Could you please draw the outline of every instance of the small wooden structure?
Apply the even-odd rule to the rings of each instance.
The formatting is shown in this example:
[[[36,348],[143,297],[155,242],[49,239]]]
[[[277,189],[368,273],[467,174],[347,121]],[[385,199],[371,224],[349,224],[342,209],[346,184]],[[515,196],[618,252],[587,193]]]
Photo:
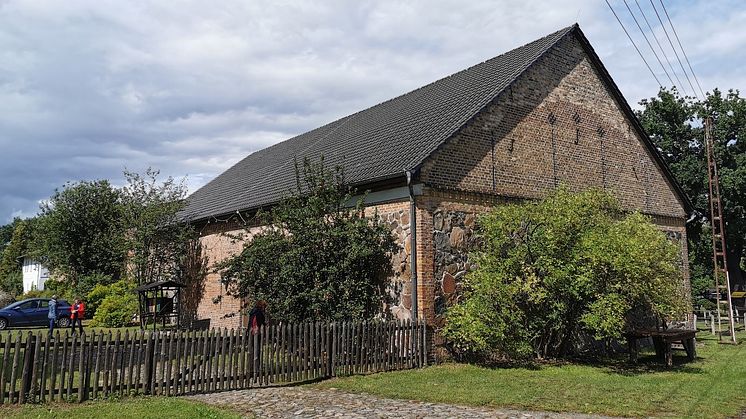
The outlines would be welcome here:
[[[154,331],[158,320],[162,321],[164,327],[168,319],[175,319],[177,324],[181,313],[180,295],[181,289],[186,285],[172,280],[165,281],[159,281],[139,286],[134,290],[138,293],[140,321],[141,329],[144,329],[148,322],[148,319],[152,319]]]
[[[642,338],[652,338],[656,353],[656,355],[662,359],[669,368],[673,365],[672,355],[672,344],[676,343],[680,343],[686,352],[689,360],[694,360],[696,356],[695,339],[697,330],[691,329],[666,329],[662,330],[652,329],[647,330],[637,330],[627,333],[626,336],[628,342],[630,358],[632,362],[637,362],[638,353],[639,351],[638,340]]]

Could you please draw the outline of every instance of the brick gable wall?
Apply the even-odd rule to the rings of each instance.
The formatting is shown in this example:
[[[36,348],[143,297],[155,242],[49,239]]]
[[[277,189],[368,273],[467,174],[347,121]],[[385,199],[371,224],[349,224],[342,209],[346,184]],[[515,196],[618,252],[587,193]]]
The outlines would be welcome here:
[[[522,76],[490,106],[450,140],[423,165],[421,178],[426,184],[440,188],[522,198],[540,198],[557,185],[565,184],[574,190],[596,187],[613,191],[627,210],[642,210],[646,214],[674,217],[685,217],[685,211],[670,185],[596,71],[576,38],[571,35],[559,43]]]

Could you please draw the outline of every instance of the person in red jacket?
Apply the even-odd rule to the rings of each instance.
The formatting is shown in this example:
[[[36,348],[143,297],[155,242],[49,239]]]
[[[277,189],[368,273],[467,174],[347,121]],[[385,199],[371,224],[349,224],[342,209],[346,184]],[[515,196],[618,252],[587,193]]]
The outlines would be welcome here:
[[[78,298],[76,298],[70,308],[71,313],[70,318],[71,319],[70,326],[73,333],[75,332],[75,325],[77,321],[79,329],[81,336],[84,332],[83,331],[82,320],[85,314],[85,306],[83,302]]]

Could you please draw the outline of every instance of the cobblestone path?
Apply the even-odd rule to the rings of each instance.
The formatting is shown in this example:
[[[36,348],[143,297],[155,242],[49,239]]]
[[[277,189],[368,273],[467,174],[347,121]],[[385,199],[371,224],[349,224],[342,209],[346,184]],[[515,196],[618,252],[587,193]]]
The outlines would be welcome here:
[[[537,418],[601,418],[589,415],[543,412],[527,412],[504,409],[495,409],[389,399],[363,394],[352,394],[333,389],[323,390],[304,387],[276,387],[270,388],[243,390],[188,396],[188,398],[215,405],[227,407],[248,417],[267,418],[327,418],[331,417],[350,418],[516,418],[522,419]]]

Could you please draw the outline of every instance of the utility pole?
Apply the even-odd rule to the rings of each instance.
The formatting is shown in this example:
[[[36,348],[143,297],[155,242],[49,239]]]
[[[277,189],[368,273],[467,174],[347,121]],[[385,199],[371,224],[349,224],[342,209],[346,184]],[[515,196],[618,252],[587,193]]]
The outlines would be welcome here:
[[[722,311],[721,306],[727,303],[727,320],[729,324],[730,343],[736,344],[735,329],[729,275],[728,271],[725,232],[722,209],[722,202],[719,187],[719,179],[713,139],[711,134],[712,118],[708,116],[704,121],[709,187],[709,201],[711,212],[712,239],[713,245],[713,263],[717,308],[716,306],[719,341],[723,344]],[[726,290],[726,301],[721,300],[721,290]]]

